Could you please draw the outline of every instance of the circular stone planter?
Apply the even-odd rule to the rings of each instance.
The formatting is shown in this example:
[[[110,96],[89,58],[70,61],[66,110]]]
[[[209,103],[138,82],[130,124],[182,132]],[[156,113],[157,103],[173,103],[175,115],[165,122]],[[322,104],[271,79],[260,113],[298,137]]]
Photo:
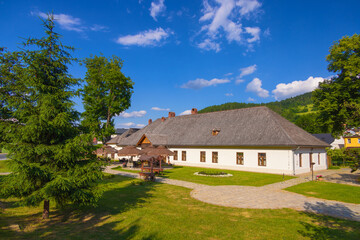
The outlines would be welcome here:
[[[221,175],[213,175],[199,174],[199,172],[195,172],[194,175],[200,176],[213,177],[230,177],[234,175],[228,173]]]

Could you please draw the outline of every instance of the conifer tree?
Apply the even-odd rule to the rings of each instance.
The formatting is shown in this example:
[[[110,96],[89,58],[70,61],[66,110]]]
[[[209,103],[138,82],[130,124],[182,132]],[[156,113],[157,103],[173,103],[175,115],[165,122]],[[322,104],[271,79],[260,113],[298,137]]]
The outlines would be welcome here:
[[[35,38],[28,38],[23,44],[24,49],[14,52],[6,52],[3,48],[0,54],[0,115],[0,128],[3,134],[3,143],[10,153],[12,173],[5,178],[0,184],[0,192],[2,197],[17,197],[21,199],[23,204],[30,206],[38,206],[42,201],[44,205],[43,218],[48,218],[50,201],[55,201],[57,206],[61,206],[69,202],[76,204],[95,204],[101,193],[96,185],[97,180],[102,179],[102,169],[103,163],[92,153],[95,149],[91,142],[92,136],[81,133],[78,126],[79,120],[79,113],[74,110],[74,104],[71,99],[75,94],[76,87],[79,81],[71,76],[68,72],[68,65],[75,60],[70,53],[74,48],[62,45],[60,40],[61,36],[54,32],[54,17],[50,14],[47,20],[44,20],[45,36],[39,39]]]

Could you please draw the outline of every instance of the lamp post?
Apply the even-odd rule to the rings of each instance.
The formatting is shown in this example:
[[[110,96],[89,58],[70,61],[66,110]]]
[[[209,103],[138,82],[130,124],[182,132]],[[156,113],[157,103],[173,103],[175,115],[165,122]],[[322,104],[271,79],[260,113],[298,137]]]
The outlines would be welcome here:
[[[313,167],[315,164],[315,162],[312,162],[310,163],[311,165],[312,179],[313,182]]]

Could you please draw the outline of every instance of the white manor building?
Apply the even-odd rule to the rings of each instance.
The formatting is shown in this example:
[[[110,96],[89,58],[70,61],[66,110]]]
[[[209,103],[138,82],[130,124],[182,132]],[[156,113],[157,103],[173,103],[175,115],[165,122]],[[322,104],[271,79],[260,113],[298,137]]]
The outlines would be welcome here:
[[[131,145],[142,147],[149,145],[157,146],[162,144],[177,154],[169,158],[170,162],[176,165],[238,170],[294,175],[311,171],[311,161],[313,165],[314,171],[326,169],[328,165],[325,148],[330,146],[282,117],[268,108],[264,106],[199,114],[196,109],[192,109],[191,115],[177,116],[172,111],[167,118],[164,117],[153,122],[149,119],[149,125],[139,130],[130,130],[115,139],[110,140],[107,144],[119,150],[124,146]]]

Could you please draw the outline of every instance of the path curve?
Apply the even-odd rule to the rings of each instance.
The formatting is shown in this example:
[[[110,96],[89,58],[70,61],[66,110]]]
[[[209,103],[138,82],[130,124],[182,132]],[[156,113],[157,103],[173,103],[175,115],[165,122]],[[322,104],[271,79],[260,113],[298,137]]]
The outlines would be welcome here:
[[[304,211],[357,221],[360,221],[360,204],[354,204],[308,197],[303,195],[282,190],[287,187],[311,180],[309,175],[302,176],[286,181],[258,187],[246,186],[233,186],[229,185],[223,186],[211,186],[179,180],[157,177],[155,181],[159,182],[193,189],[190,194],[194,199],[211,204],[229,207],[261,209],[270,209],[291,208],[297,210]],[[137,173],[122,172],[110,169],[115,166],[108,166],[104,172],[128,177],[139,178]],[[337,173],[333,171],[323,171],[320,173],[324,176]]]

